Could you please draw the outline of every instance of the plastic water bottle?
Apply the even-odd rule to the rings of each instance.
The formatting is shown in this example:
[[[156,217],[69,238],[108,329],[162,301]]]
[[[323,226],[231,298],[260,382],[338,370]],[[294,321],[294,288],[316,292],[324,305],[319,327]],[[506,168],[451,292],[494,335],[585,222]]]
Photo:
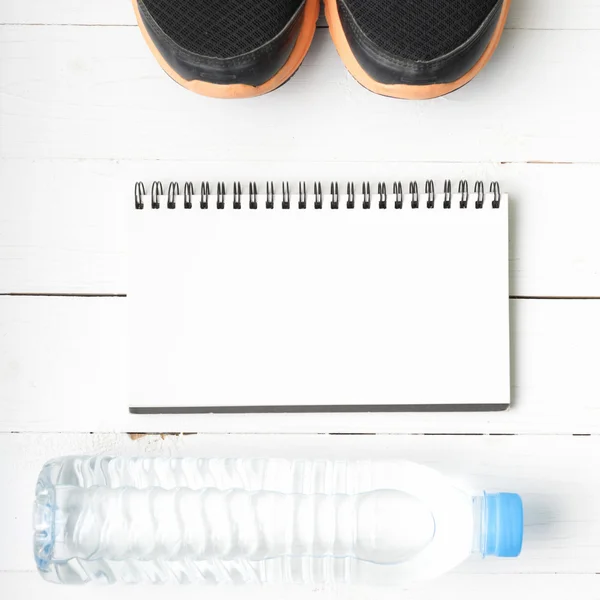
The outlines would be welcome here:
[[[333,461],[319,460],[76,457],[50,461],[44,466],[37,484],[34,515],[34,551],[39,572],[49,581],[68,584],[93,582],[266,583],[294,582],[314,585],[340,583],[385,583],[406,585],[447,572],[472,554],[516,557],[522,548],[523,510],[519,495],[474,493],[430,469],[410,462]]]

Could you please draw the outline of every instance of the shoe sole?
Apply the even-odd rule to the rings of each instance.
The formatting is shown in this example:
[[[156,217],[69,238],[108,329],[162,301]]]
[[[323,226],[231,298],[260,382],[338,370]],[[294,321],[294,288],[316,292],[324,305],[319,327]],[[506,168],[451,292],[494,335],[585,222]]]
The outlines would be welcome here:
[[[374,80],[360,65],[354,55],[347,40],[341,21],[336,0],[325,0],[325,12],[331,35],[338,52],[347,69],[356,80],[367,89],[377,94],[400,99],[424,100],[439,97],[450,93],[460,88],[470,81],[478,74],[491,58],[498,45],[504,29],[509,11],[511,0],[505,0],[498,23],[491,40],[482,56],[469,72],[453,82],[427,85],[385,84]]]
[[[253,86],[245,84],[234,84],[224,85],[211,83],[199,80],[187,80],[180,76],[166,61],[152,40],[141,17],[138,0],[132,0],[137,21],[143,37],[151,51],[162,68],[171,78],[186,89],[204,96],[227,99],[238,98],[250,98],[262,95],[272,91],[284,84],[296,71],[302,63],[311,45],[315,32],[320,10],[320,0],[307,0],[300,32],[294,48],[285,64],[272,78],[259,86]]]

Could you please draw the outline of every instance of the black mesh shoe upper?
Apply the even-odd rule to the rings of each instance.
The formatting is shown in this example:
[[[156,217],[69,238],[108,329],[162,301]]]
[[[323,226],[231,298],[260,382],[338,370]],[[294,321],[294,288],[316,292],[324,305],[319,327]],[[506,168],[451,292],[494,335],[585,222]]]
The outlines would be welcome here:
[[[351,47],[358,61],[371,76],[383,83],[427,84],[448,82],[459,78],[473,66],[485,49],[491,38],[502,7],[502,0],[337,0],[342,24]]]
[[[478,29],[497,3],[497,0],[345,0],[345,4],[361,29],[373,42],[383,50],[397,56],[414,61],[429,61],[451,52],[471,37]]]
[[[141,21],[158,52],[175,72],[185,80],[227,85],[241,84],[259,86],[271,79],[282,67],[290,56],[302,27],[306,0],[136,0],[139,9]]]
[[[220,58],[230,58],[248,53],[267,43],[281,33],[302,4],[302,0],[143,0],[145,6],[150,14],[167,36],[182,48],[190,52],[204,56]]]

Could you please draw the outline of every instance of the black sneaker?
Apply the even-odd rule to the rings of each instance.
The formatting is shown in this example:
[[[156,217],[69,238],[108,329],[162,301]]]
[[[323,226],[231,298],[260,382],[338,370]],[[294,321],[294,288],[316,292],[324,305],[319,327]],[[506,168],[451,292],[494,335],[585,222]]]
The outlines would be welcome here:
[[[257,96],[276,89],[295,73],[307,53],[315,31],[320,5],[320,0],[133,0],[134,9],[144,38],[163,69],[176,81],[188,89],[204,95],[225,98]]]
[[[511,0],[325,0],[326,14],[332,37],[340,55],[349,71],[363,86],[376,93],[397,98],[422,99],[437,97],[453,91],[470,81],[490,59],[499,42],[509,10]]]

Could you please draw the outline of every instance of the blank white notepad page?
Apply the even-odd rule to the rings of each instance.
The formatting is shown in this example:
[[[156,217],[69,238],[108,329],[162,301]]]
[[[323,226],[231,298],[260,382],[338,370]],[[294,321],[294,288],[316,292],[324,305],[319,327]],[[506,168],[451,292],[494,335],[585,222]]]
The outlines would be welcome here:
[[[472,200],[467,208],[443,209],[443,197],[437,199],[433,209],[427,209],[423,198],[419,208],[387,209],[331,209],[326,201],[323,209],[233,209],[230,200],[224,209],[184,209],[181,201],[175,209],[135,210],[131,216],[129,297],[131,362],[130,406],[139,412],[190,410],[342,410],[504,408],[510,402],[508,254],[508,199],[503,197],[499,209],[492,209],[489,195],[480,210]]]

